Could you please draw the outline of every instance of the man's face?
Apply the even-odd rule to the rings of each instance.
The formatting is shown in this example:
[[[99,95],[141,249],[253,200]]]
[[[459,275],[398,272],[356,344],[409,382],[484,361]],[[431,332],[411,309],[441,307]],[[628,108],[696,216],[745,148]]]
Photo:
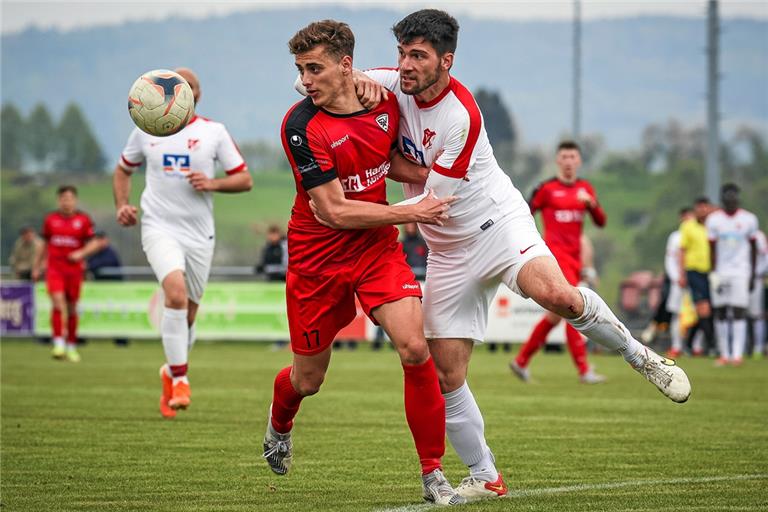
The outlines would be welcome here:
[[[699,222],[703,222],[711,211],[711,206],[707,203],[696,203],[694,206],[694,214],[696,218]]]
[[[269,231],[267,234],[267,241],[272,244],[275,244],[279,242],[281,238],[281,236],[280,232],[273,231]]]
[[[199,80],[198,79],[194,72],[187,68],[179,68],[175,71],[180,75],[187,81],[191,88],[193,93],[195,104],[199,101],[201,91],[200,90]]]
[[[728,212],[731,213],[735,212],[739,207],[740,204],[738,192],[732,190],[728,190],[722,194],[721,198],[724,209]]]
[[[77,207],[77,196],[70,191],[66,191],[58,196],[58,203],[59,209],[62,213],[66,214],[70,214],[74,213]]]
[[[320,45],[307,52],[295,55],[295,63],[300,75],[302,84],[306,89],[308,95],[316,106],[324,107],[332,104],[345,89],[345,80],[351,80],[352,62],[351,57],[347,56],[337,59],[326,52],[324,45]]]
[[[22,233],[22,239],[26,242],[30,242],[34,239],[35,235],[35,234],[34,230],[27,230]]]
[[[580,152],[575,149],[561,149],[557,155],[556,162],[559,169],[559,177],[568,183],[576,180],[577,172],[581,165],[581,159]]]
[[[446,56],[452,57],[452,53],[440,57],[432,44],[421,39],[407,43],[399,43],[398,48],[398,62],[400,77],[400,86],[403,93],[410,95],[416,95],[420,94],[436,83],[450,68],[446,69]]]

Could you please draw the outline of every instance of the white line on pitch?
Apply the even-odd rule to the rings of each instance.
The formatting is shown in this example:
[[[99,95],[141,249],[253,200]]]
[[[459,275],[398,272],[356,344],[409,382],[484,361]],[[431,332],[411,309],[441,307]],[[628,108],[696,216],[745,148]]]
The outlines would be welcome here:
[[[510,491],[506,498],[518,498],[584,491],[614,489],[629,487],[686,484],[696,484],[725,481],[736,481],[768,479],[768,474],[743,474],[741,475],[719,476],[648,480],[634,480],[621,482],[594,484],[581,484],[566,486],[546,488],[537,488],[525,490]],[[374,512],[414,512],[426,510],[434,506],[430,504],[424,503],[416,505],[409,505],[401,507],[375,509]]]

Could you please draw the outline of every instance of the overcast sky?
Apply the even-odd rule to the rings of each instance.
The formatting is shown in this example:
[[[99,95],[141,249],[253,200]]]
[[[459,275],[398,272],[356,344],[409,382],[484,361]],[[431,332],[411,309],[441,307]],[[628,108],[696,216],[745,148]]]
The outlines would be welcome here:
[[[440,7],[458,15],[470,15],[482,18],[529,19],[567,19],[571,17],[573,3],[569,0],[518,0],[469,2],[448,0],[428,2],[395,0],[356,0],[312,1],[284,0],[280,2],[252,0],[226,1],[150,0],[85,2],[71,1],[0,0],[2,34],[17,32],[31,26],[69,30],[96,25],[117,24],[130,20],[161,19],[171,15],[203,18],[213,14],[221,15],[246,10],[273,9],[325,4],[345,5],[351,7],[382,7],[404,11],[409,11],[424,7]],[[647,15],[705,16],[707,2],[703,0],[665,0],[661,1],[641,0],[582,0],[582,14],[585,19]],[[768,0],[720,0],[720,12],[725,17],[740,17],[768,19]]]

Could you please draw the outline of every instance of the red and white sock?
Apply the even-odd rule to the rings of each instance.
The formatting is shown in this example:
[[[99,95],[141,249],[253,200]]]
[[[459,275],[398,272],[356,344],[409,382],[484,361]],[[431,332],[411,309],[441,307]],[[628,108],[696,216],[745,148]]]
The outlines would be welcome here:
[[[424,363],[417,365],[402,365],[404,373],[404,399],[406,418],[413,437],[422,467],[422,474],[426,475],[437,469],[441,468],[441,459],[444,454],[445,446],[446,421],[445,416],[445,401],[441,393],[437,373],[433,361],[430,357]]]

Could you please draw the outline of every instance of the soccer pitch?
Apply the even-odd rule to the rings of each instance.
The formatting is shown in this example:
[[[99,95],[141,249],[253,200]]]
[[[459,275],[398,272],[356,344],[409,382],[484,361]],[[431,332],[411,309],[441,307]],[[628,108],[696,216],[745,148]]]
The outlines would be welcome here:
[[[412,511],[432,508],[422,503],[418,463],[403,413],[401,369],[394,351],[371,352],[368,347],[334,353],[327,380],[319,394],[304,401],[294,429],[294,466],[285,478],[272,474],[261,457],[261,447],[274,374],[290,361],[290,353],[255,344],[238,343],[198,344],[191,354],[192,407],[172,421],[162,420],[156,408],[161,386],[156,372],[163,357],[160,342],[136,342],[124,350],[106,342],[93,342],[82,348],[83,362],[78,365],[51,360],[48,347],[29,341],[2,341],[2,511],[77,510],[110,511]],[[521,384],[507,371],[508,354],[493,354],[480,347],[472,359],[469,382],[485,415],[487,437],[510,489],[510,498],[462,506],[463,511],[740,511],[768,509],[768,361],[747,361],[743,368],[714,368],[712,360],[680,359],[693,384],[693,395],[686,405],[673,404],[615,356],[592,356],[592,363],[611,380],[603,386],[579,385],[568,355],[542,354],[532,362],[533,384]],[[464,467],[448,445],[444,461],[446,474],[455,486],[465,474]]]

